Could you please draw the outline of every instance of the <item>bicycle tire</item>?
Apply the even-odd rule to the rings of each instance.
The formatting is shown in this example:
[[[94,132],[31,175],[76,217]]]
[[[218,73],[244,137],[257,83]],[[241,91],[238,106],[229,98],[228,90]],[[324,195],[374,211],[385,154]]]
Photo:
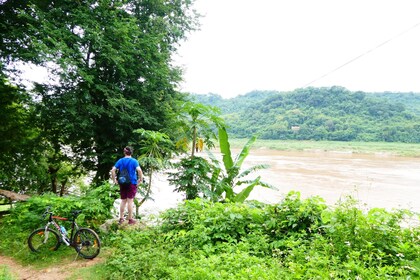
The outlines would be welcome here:
[[[30,249],[30,250],[34,252],[41,253],[51,251],[57,251],[61,244],[59,234],[55,231],[51,229],[47,229],[47,237],[45,233],[45,228],[41,228],[34,230],[29,236],[27,241]]]
[[[100,240],[96,232],[91,229],[87,228],[80,228],[75,234],[73,238],[73,245],[79,255],[86,259],[93,259],[99,254],[101,245]]]

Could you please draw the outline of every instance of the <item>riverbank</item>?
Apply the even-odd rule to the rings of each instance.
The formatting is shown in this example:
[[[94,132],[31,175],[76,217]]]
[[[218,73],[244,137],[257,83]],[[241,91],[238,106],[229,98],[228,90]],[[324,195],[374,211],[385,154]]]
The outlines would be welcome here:
[[[252,149],[266,149],[282,151],[311,151],[318,152],[320,151],[329,152],[333,151],[357,154],[386,154],[407,157],[420,157],[420,143],[402,143],[380,142],[354,142],[332,141],[315,141],[293,140],[272,140],[259,139],[252,145]],[[242,148],[249,139],[228,139],[232,148]]]

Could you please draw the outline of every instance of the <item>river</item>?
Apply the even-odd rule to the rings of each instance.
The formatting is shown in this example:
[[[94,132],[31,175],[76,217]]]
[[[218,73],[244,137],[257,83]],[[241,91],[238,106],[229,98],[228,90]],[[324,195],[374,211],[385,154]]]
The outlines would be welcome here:
[[[349,152],[301,151],[294,152],[264,149],[255,149],[250,152],[244,163],[243,169],[258,164],[268,164],[269,168],[252,173],[253,178],[260,174],[263,181],[275,186],[278,190],[256,187],[249,198],[268,203],[278,203],[290,191],[300,191],[302,199],[314,196],[321,196],[328,205],[333,205],[350,195],[359,201],[359,207],[367,209],[375,207],[385,208],[389,210],[393,208],[409,209],[420,213],[420,158],[402,157],[379,153],[375,154],[360,154]],[[173,187],[168,184],[164,175],[160,175],[154,180],[152,189],[154,201],[148,201],[143,206],[142,212],[151,213],[173,207],[182,200],[182,196],[172,191]],[[200,155],[205,156],[204,152]]]
[[[409,209],[420,212],[420,158],[401,157],[384,154],[356,154],[349,152],[295,152],[275,151],[262,149],[253,151],[246,160],[254,164],[265,163],[271,166],[267,169],[259,172],[265,181],[277,187],[277,191],[258,187],[251,197],[270,203],[275,203],[288,192],[292,190],[301,192],[302,198],[318,195],[326,200],[327,204],[332,205],[349,195],[357,199],[362,207],[400,208]]]

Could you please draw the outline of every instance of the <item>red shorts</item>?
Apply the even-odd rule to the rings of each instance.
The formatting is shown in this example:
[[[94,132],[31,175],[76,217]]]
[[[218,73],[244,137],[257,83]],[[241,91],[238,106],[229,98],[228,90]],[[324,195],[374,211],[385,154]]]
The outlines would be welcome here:
[[[133,184],[130,184],[130,186],[121,186],[120,184],[120,195],[121,199],[132,199],[135,197],[137,190],[137,185]]]

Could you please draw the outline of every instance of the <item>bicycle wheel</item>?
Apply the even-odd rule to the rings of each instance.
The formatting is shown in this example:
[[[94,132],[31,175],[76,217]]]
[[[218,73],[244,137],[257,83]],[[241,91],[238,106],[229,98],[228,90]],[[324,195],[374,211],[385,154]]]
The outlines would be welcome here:
[[[38,252],[41,253],[51,251],[56,251],[59,247],[61,243],[60,242],[59,234],[55,231],[51,229],[47,229],[47,231],[46,232],[44,228],[39,228],[31,233],[27,240],[29,248],[34,252]]]
[[[87,259],[93,259],[99,254],[101,245],[100,242],[98,235],[92,230],[88,228],[80,228],[75,234],[73,240],[73,245],[78,253],[84,258]]]

